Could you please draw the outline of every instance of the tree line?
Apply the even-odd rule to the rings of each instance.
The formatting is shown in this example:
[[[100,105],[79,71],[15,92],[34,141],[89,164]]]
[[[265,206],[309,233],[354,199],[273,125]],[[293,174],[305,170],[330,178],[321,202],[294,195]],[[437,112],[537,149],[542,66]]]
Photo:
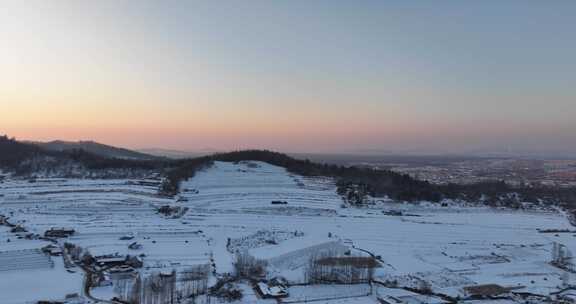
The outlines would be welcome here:
[[[376,197],[387,196],[396,201],[423,201],[440,202],[445,199],[460,200],[470,202],[482,202],[488,205],[514,207],[520,207],[521,202],[543,203],[561,205],[569,209],[576,208],[576,188],[562,188],[547,186],[513,186],[501,181],[492,181],[469,184],[455,184],[439,185],[416,179],[408,175],[386,170],[316,163],[309,160],[296,159],[285,154],[264,150],[246,150],[217,154],[191,159],[181,160],[174,164],[174,168],[168,171],[164,189],[166,194],[177,194],[180,182],[194,176],[197,171],[217,161],[237,162],[244,161],[260,161],[285,168],[288,172],[304,176],[322,176],[331,177],[336,180],[338,191],[341,195],[347,194],[359,202],[360,198],[350,194],[349,189],[361,189],[360,197],[364,194]]]
[[[0,167],[22,174],[32,173],[36,169],[58,168],[71,163],[80,165],[87,170],[136,170],[140,172],[159,172],[165,177],[160,190],[164,195],[176,195],[179,191],[181,182],[194,176],[198,170],[209,166],[215,161],[237,162],[242,161],[260,161],[285,168],[288,172],[304,176],[323,176],[335,178],[340,194],[355,202],[362,202],[362,198],[368,195],[375,197],[387,196],[396,201],[424,201],[439,202],[445,199],[461,200],[471,202],[483,202],[489,205],[519,207],[520,202],[542,203],[561,205],[569,209],[576,209],[576,188],[562,188],[547,186],[512,186],[502,181],[482,182],[467,185],[457,184],[437,185],[389,170],[353,167],[330,164],[315,163],[309,160],[297,159],[281,153],[264,150],[249,150],[229,152],[194,158],[177,160],[164,159],[142,160],[111,158],[98,155],[81,150],[74,150],[59,152],[45,150],[32,144],[22,143],[6,136],[0,136]]]
[[[4,135],[0,137],[0,167],[20,175],[24,175],[33,174],[36,170],[51,171],[58,171],[58,169],[74,166],[81,167],[87,170],[138,170],[143,171],[160,170],[170,166],[170,161],[164,159],[144,160],[114,158],[106,157],[88,152],[81,149],[74,149],[63,151],[55,151],[47,150],[33,144],[21,142]]]

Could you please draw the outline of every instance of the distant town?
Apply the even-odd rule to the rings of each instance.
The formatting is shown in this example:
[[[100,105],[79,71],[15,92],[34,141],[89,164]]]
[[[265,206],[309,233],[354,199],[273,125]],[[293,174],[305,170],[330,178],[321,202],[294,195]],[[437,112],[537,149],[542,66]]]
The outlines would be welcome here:
[[[437,159],[414,161],[414,159],[355,162],[350,164],[381,169],[390,169],[396,172],[407,174],[415,178],[428,181],[435,184],[446,184],[450,183],[463,184],[469,184],[484,181],[503,181],[512,185],[526,185],[530,186],[541,185],[561,187],[571,187],[576,186],[576,160],[549,160],[506,158],[470,158],[468,159],[459,159],[438,161]]]

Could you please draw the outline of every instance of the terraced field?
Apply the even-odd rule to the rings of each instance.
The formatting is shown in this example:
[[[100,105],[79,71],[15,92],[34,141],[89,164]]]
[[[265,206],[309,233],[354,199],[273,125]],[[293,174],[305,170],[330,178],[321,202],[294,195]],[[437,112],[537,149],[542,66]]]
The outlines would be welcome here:
[[[572,229],[562,214],[548,211],[517,211],[465,206],[455,204],[445,207],[425,203],[418,205],[386,202],[369,209],[341,208],[342,202],[335,192],[335,185],[328,179],[305,178],[291,175],[283,169],[266,164],[245,162],[237,164],[218,163],[184,184],[187,205],[193,211],[188,214],[189,218],[201,216],[203,220],[197,227],[211,227],[205,232],[212,238],[219,269],[223,269],[230,264],[230,257],[224,249],[228,237],[241,237],[255,233],[260,230],[303,231],[304,236],[250,250],[253,255],[273,260],[281,255],[289,256],[320,244],[335,241],[345,243],[382,257],[385,264],[376,274],[383,280],[394,280],[408,285],[415,284],[414,276],[430,282],[436,291],[452,295],[459,295],[463,286],[494,283],[506,286],[522,287],[523,291],[547,294],[562,285],[561,278],[564,272],[548,264],[553,242],[559,241],[576,251],[576,242],[561,235],[539,233],[537,229]],[[272,270],[299,282],[302,274],[289,267]],[[381,210],[401,210],[413,216],[390,216],[383,214]],[[288,205],[271,205],[272,200],[286,201]],[[191,190],[199,190],[197,195]]]
[[[436,292],[452,296],[462,295],[462,287],[479,284],[498,284],[531,293],[547,295],[561,288],[564,276],[574,282],[573,275],[549,264],[553,242],[564,244],[569,250],[576,251],[576,239],[572,233],[539,233],[539,229],[571,229],[569,222],[559,213],[545,210],[515,211],[460,205],[450,201],[447,208],[428,203],[408,204],[381,201],[368,208],[344,208],[333,181],[326,178],[309,178],[292,175],[282,168],[259,162],[218,163],[198,173],[195,177],[183,183],[181,195],[173,199],[158,196],[156,187],[134,180],[37,180],[32,183],[25,180],[9,180],[1,185],[0,212],[32,233],[41,234],[51,227],[65,227],[75,229],[77,233],[66,241],[82,246],[95,255],[114,254],[142,255],[144,262],[143,273],[179,271],[193,266],[214,262],[212,271],[219,275],[233,272],[234,248],[242,248],[255,257],[269,261],[268,276],[283,276],[293,283],[304,283],[305,267],[311,256],[325,251],[340,252],[351,251],[355,254],[377,256],[383,263],[374,276],[379,281],[395,281],[399,286],[416,287],[424,281]],[[8,282],[15,273],[6,262],[18,249],[27,252],[21,258],[20,275],[51,266],[36,253],[47,242],[19,239],[0,226],[0,282]],[[188,210],[182,217],[175,218],[158,214],[157,209],[164,205],[184,207]],[[58,258],[53,260],[57,278],[77,278],[79,274],[67,274]],[[134,250],[127,247],[131,242],[138,242],[143,248]],[[230,246],[232,240],[245,240],[246,246],[238,245]],[[402,211],[404,215],[392,216],[382,211]],[[130,240],[121,240],[127,233],[135,237]],[[265,235],[277,235],[273,242],[267,239]],[[4,299],[4,303],[20,303],[12,299]],[[373,301],[363,296],[363,301]],[[112,289],[106,294],[115,294]]]
[[[53,261],[47,256],[37,249],[26,249],[24,250],[0,251],[0,272],[7,271],[20,270],[27,271],[25,270],[44,269],[49,269],[54,267]]]
[[[143,255],[144,266],[142,272],[168,271],[183,269],[196,265],[210,263],[210,250],[206,237],[197,229],[184,224],[181,219],[167,219],[157,213],[157,207],[175,202],[157,195],[157,187],[145,186],[134,180],[85,180],[39,179],[32,183],[26,180],[11,180],[2,184],[3,195],[0,201],[0,213],[9,217],[11,223],[25,227],[29,233],[41,235],[50,228],[59,227],[74,229],[76,233],[71,237],[61,241],[75,244],[85,248],[93,255]],[[1,227],[4,232],[2,244],[13,250],[7,252],[5,261],[0,252],[0,269],[9,268],[34,275],[33,266],[39,268],[48,257],[38,252],[40,248],[51,243],[45,241],[20,239],[9,232],[7,227]],[[22,262],[19,267],[10,261],[8,255],[16,250],[22,250],[39,254],[20,257]],[[76,269],[74,274],[70,274],[63,269],[62,258],[53,258],[61,263],[56,263],[57,279],[64,277],[76,277],[82,272]],[[15,274],[8,272],[1,272],[0,282],[11,279]],[[134,250],[127,248],[134,241],[142,245],[141,249]],[[135,235],[133,240],[119,240],[127,234]],[[12,293],[14,303],[22,303],[17,300],[21,295]],[[43,293],[38,293],[35,299],[44,299]],[[74,292],[81,293],[79,286]],[[66,294],[62,293],[57,299],[61,298]],[[46,295],[53,296],[48,291]],[[8,265],[9,261],[13,266]]]

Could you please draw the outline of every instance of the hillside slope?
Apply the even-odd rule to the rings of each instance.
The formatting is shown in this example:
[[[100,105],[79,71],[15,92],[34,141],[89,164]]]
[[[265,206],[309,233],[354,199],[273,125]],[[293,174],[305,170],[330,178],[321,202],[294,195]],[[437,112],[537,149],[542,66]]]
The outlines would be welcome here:
[[[48,149],[38,145],[27,142],[21,142],[7,136],[0,136],[0,168],[18,175],[36,175],[56,177],[71,176],[130,176],[134,174],[145,174],[152,170],[157,171],[169,164],[164,159],[158,158],[143,159],[139,158],[126,158],[107,156],[84,150],[83,148],[59,150],[55,148]],[[98,145],[92,145],[94,148]]]
[[[7,136],[0,136],[0,167],[5,167],[12,168],[16,166],[25,160],[36,156],[49,154],[47,152],[36,146],[16,141],[16,140]]]
[[[123,148],[103,144],[92,141],[80,141],[76,142],[56,140],[57,141],[43,142],[33,142],[33,144],[49,151],[53,151],[62,152],[74,150],[83,150],[90,153],[109,158],[130,159],[145,160],[157,158],[158,157],[147,154]]]

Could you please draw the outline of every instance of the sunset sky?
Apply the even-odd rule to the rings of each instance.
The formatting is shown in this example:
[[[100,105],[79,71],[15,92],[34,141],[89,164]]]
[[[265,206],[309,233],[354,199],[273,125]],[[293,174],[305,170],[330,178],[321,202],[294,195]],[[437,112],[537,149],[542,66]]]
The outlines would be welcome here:
[[[576,154],[576,1],[505,1],[66,1],[14,1],[2,1],[0,11],[0,133],[27,140],[91,140],[132,148],[159,148],[183,150],[265,148],[291,152],[349,152],[378,151],[435,153],[490,152],[507,151]]]

